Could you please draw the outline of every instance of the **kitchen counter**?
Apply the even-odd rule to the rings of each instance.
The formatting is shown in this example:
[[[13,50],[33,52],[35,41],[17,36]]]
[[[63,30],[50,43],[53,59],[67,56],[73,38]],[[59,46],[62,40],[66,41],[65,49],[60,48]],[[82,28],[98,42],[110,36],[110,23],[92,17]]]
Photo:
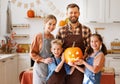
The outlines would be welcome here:
[[[114,57],[115,56],[116,57],[120,57],[120,54],[108,54],[105,56],[110,57]]]
[[[10,54],[0,54],[0,60],[12,57],[17,56],[24,56],[22,55],[27,56],[29,56],[29,53],[14,53]]]
[[[114,50],[110,49],[112,50],[108,50],[106,51],[110,54],[120,54],[120,50]]]
[[[12,57],[17,55],[17,53],[13,53],[15,54],[0,54],[0,60],[1,60]]]

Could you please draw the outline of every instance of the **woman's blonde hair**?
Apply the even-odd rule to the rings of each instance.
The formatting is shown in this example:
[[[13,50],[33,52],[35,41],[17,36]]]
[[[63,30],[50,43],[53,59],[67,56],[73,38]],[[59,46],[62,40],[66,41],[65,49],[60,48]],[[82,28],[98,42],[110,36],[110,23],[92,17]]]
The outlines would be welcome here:
[[[47,15],[44,20],[45,24],[46,23],[50,20],[52,19],[56,20],[56,24],[57,22],[57,20],[55,16],[51,14],[49,15]]]

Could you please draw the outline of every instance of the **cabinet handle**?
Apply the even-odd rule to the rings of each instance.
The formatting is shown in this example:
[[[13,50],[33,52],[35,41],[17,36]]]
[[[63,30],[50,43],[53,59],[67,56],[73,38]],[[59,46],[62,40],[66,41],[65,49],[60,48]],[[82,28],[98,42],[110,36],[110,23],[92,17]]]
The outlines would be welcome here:
[[[15,58],[10,58],[12,60]]]
[[[113,23],[120,23],[120,21],[113,21]]]
[[[115,76],[120,76],[120,74],[115,74]]]
[[[113,57],[113,59],[120,59],[119,57]]]
[[[3,63],[7,61],[4,61],[6,60],[2,61]]]
[[[97,21],[90,21],[90,23],[97,23]]]

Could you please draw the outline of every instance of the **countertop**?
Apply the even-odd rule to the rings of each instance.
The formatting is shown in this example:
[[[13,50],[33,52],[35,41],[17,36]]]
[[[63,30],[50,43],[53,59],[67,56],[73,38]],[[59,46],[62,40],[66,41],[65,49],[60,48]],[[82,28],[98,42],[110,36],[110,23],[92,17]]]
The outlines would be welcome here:
[[[111,49],[106,51],[110,54],[120,54],[120,50],[117,50]]]
[[[2,60],[8,58],[15,56],[17,56],[17,53],[13,53],[15,54],[0,54],[0,60]]]
[[[120,54],[108,54],[105,56],[110,57],[114,57],[112,56],[119,57],[120,57]]]

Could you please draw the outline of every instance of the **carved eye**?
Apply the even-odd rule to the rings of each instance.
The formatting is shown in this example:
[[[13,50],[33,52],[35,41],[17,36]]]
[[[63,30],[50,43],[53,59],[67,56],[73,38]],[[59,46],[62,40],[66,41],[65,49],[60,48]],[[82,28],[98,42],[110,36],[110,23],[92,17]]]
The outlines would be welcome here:
[[[71,55],[71,53],[72,52],[68,51],[68,55]]]
[[[79,55],[79,51],[78,52],[77,50],[76,55]]]

